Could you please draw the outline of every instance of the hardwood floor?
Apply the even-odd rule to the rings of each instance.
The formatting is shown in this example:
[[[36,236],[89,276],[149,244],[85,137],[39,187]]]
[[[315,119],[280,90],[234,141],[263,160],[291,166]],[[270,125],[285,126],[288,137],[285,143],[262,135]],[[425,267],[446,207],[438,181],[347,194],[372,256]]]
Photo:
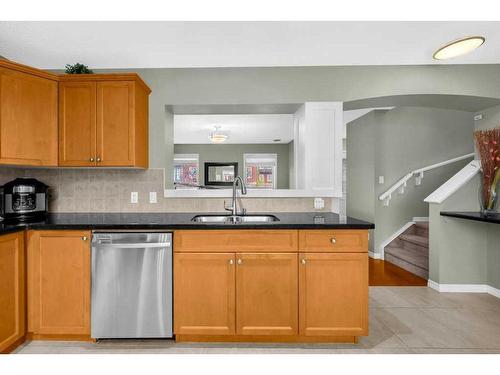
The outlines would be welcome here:
[[[369,286],[427,286],[427,280],[419,277],[391,263],[370,258],[369,261]]]

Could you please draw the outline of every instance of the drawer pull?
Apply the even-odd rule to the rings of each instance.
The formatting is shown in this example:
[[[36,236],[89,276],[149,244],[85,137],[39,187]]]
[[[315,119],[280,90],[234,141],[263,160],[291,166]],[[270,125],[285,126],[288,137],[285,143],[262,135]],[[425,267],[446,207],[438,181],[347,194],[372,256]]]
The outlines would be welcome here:
[[[230,259],[229,262],[230,265],[233,265],[234,263],[233,259]]]
[[[83,236],[82,239],[83,241],[87,241],[87,237],[85,236]]]
[[[242,259],[238,259],[237,262],[238,265],[241,265],[242,263]]]
[[[302,259],[301,262],[301,264],[305,265],[306,263],[306,259]]]
[[[336,244],[336,240],[335,237],[332,237],[330,241],[331,241],[332,244]]]

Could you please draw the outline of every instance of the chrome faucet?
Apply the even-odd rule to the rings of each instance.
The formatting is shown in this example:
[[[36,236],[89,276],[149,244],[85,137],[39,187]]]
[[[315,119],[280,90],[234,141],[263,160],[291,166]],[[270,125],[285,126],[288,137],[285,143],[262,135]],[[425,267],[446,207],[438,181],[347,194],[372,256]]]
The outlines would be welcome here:
[[[238,176],[234,179],[233,183],[232,194],[232,205],[229,207],[224,206],[225,210],[230,211],[232,212],[232,216],[236,216],[238,215],[237,204],[237,189],[238,181],[241,191],[242,196],[243,195],[247,195],[247,191],[246,186],[243,180],[240,176]],[[246,209],[242,208],[241,209],[241,214],[244,215],[246,214]],[[242,206],[241,203],[240,201],[240,206]]]

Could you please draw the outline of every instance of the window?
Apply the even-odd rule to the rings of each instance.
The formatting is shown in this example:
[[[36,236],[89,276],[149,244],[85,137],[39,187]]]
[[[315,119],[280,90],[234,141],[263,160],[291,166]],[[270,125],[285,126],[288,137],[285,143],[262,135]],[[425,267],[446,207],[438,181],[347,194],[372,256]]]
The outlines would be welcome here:
[[[277,163],[277,154],[244,154],[245,182],[248,188],[265,189],[276,189]]]
[[[199,154],[174,154],[174,166],[173,170],[174,188],[177,189],[190,189],[197,188],[199,184]]]

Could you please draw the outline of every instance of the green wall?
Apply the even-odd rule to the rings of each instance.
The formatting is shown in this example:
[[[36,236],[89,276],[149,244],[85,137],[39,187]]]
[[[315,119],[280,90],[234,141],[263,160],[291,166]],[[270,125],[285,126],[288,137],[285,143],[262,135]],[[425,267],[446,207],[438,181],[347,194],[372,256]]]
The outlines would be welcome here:
[[[347,215],[353,217],[371,222],[375,222],[375,135],[377,128],[375,121],[375,112],[371,112],[347,125],[347,143],[346,176],[347,182],[346,189],[346,203]],[[374,237],[373,233],[370,237],[369,251],[373,251],[373,241]]]
[[[416,186],[414,178],[408,182],[404,195],[400,196],[396,191],[387,207],[377,198],[402,177],[413,170],[469,153],[473,151],[472,133],[474,129],[472,113],[453,110],[419,107],[401,107],[386,111],[374,111],[352,122],[347,125],[347,215],[375,222],[373,250],[378,253],[380,245],[405,224],[411,221],[413,217],[429,217],[428,204],[423,201],[433,191],[471,160],[462,161],[427,172],[420,186]],[[378,176],[384,176],[385,180],[384,184],[378,184]]]
[[[260,153],[268,153],[277,154],[278,161],[277,174],[277,189],[289,189],[289,144],[233,144],[219,145],[197,144],[174,144],[174,154],[199,154],[200,179],[200,183],[204,184],[204,162],[210,161],[215,162],[238,162],[238,174],[244,176],[243,163],[243,154]]]
[[[496,224],[490,224],[440,216],[440,211],[479,211],[479,174],[452,195],[441,204],[430,204],[430,279],[441,284],[471,284],[488,285],[500,290],[500,226]],[[485,129],[500,126],[500,105],[477,112],[483,115],[483,120],[475,121],[475,129]]]
[[[500,65],[434,65],[430,66],[352,66],[306,67],[244,68],[207,68],[161,69],[95,70],[98,72],[137,71],[152,89],[149,111],[150,137],[150,168],[166,168],[166,176],[172,176],[172,151],[170,147],[173,137],[173,131],[166,126],[166,104],[255,104],[278,103],[299,103],[307,101],[346,101],[383,96],[417,94],[441,94],[478,96],[500,98]]]

